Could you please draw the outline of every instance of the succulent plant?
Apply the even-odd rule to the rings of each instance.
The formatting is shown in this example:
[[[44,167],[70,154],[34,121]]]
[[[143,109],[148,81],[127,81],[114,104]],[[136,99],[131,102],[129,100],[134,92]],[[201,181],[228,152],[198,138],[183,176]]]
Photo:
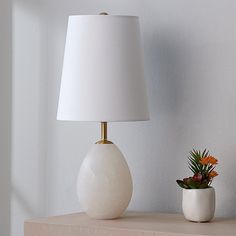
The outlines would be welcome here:
[[[190,155],[188,158],[188,165],[189,169],[193,172],[193,176],[185,178],[182,180],[176,180],[177,184],[182,188],[189,189],[200,189],[209,188],[212,182],[213,178],[217,176],[219,174],[214,170],[219,161],[214,157],[208,154],[210,152],[205,149],[203,152],[192,149],[194,150],[190,151]]]

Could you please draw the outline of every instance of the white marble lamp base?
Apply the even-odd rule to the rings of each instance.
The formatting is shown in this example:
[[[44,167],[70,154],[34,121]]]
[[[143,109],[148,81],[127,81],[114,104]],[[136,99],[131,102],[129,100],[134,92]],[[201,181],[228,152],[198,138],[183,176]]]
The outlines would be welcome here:
[[[131,175],[127,164],[122,154],[115,144],[94,144],[82,163],[78,177],[77,186],[77,193],[82,208],[91,218],[100,219],[111,219],[120,217],[127,207],[131,199],[133,188]]]

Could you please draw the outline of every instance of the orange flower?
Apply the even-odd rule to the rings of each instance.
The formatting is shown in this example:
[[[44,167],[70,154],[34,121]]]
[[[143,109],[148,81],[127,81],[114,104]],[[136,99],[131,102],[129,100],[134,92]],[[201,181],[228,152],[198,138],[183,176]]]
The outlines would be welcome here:
[[[212,156],[208,156],[203,158],[200,160],[200,163],[203,165],[208,165],[209,164],[214,165],[218,164],[218,160],[214,157]]]
[[[219,175],[218,174],[216,171],[212,170],[209,174],[210,179],[211,178],[213,178]]]

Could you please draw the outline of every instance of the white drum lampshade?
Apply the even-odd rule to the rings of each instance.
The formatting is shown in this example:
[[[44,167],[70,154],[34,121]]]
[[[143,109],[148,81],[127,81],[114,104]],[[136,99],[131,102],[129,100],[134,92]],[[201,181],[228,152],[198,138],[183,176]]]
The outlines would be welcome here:
[[[94,145],[82,164],[78,179],[77,190],[81,205],[88,215],[94,218],[101,219],[109,219],[119,217],[128,205],[132,194],[132,181],[128,166],[123,156],[116,146],[107,140],[107,122],[120,121],[129,121],[148,120],[149,116],[145,83],[139,23],[138,17],[132,16],[90,15],[69,16],[62,75],[57,120],[86,121],[93,121],[102,122],[102,138],[98,143]]]

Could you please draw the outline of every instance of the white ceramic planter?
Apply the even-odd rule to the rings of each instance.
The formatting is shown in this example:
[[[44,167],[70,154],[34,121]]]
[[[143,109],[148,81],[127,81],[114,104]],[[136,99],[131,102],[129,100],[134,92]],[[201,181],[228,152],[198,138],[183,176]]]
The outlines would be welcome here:
[[[214,217],[215,207],[215,192],[214,188],[210,187],[212,188],[200,189],[183,189],[182,204],[183,213],[186,219],[190,221],[199,222],[205,222],[209,221]]]
[[[82,163],[78,177],[77,186],[77,192],[81,206],[86,213],[92,218],[99,219],[111,219],[119,217],[127,207],[131,199],[133,187],[130,171],[124,157],[115,144],[94,144]]]

